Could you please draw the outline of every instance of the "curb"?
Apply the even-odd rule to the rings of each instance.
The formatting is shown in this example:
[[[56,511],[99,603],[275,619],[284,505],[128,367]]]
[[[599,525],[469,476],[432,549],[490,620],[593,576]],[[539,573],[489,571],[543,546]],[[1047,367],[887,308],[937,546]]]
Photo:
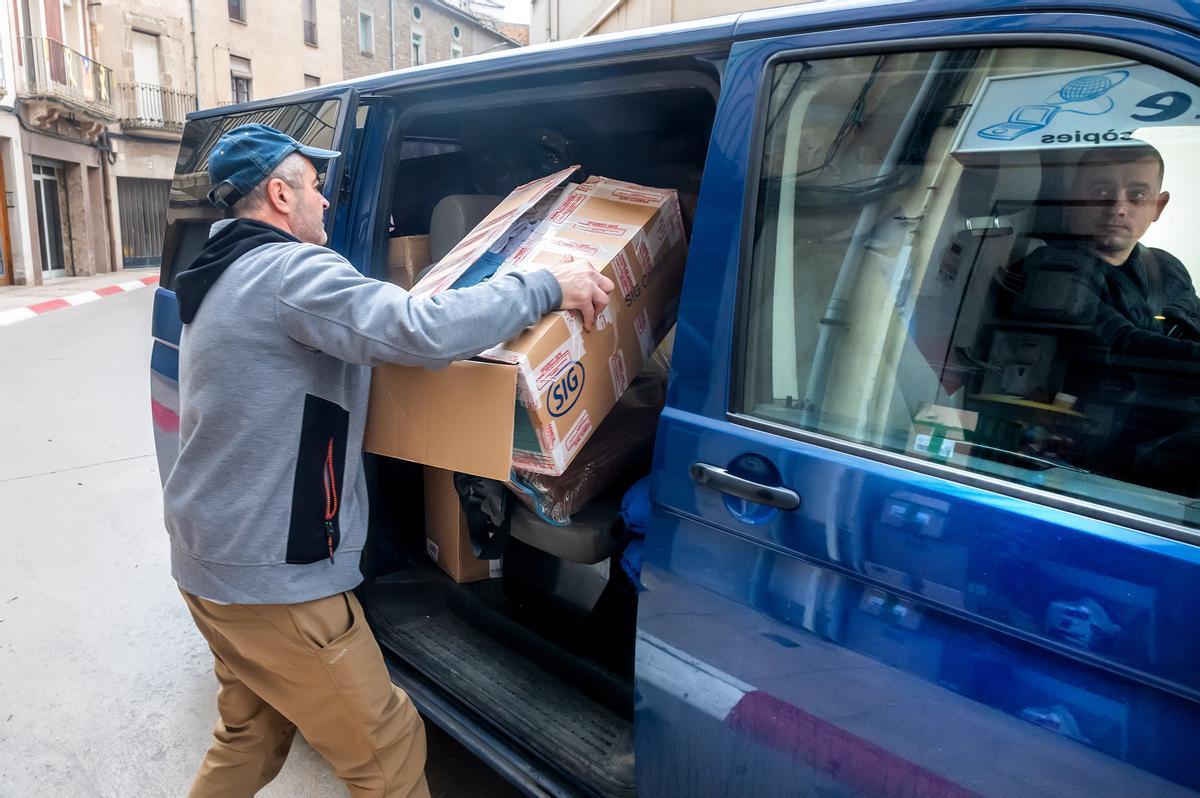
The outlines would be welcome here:
[[[101,287],[94,290],[38,302],[27,306],[0,312],[0,327],[28,319],[52,311],[89,303],[111,295],[140,289],[158,283],[160,276],[154,275],[139,279]]]

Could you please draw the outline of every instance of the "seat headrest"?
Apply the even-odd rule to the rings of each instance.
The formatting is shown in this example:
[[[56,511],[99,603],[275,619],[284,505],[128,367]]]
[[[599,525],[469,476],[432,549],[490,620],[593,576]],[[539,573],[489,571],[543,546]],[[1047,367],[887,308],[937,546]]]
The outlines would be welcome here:
[[[430,225],[430,254],[432,262],[436,263],[460,241],[485,217],[502,201],[503,197],[492,195],[478,195],[454,194],[442,198],[433,208]]]
[[[1028,164],[1007,164],[969,167],[964,169],[959,183],[958,210],[963,216],[972,217],[1009,213],[1028,207],[1037,201],[1042,182],[1042,166],[1038,161]]]

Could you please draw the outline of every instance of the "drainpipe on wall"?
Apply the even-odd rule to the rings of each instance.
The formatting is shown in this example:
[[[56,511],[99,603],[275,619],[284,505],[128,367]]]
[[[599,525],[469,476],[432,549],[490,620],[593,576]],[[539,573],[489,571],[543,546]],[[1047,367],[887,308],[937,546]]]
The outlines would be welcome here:
[[[102,186],[103,222],[107,232],[108,250],[108,272],[115,272],[122,267],[120,239],[119,209],[111,188],[110,180],[116,180],[111,171],[111,166],[115,161],[115,155],[108,137],[109,129],[107,125],[94,146],[99,152],[100,178]],[[93,60],[99,62],[99,53],[95,50],[100,39],[94,8],[101,4],[96,0],[90,0],[84,9],[89,40],[88,49]],[[81,173],[83,192],[90,199],[91,191],[86,167],[81,167]],[[100,273],[99,264],[93,264],[93,274]],[[111,88],[113,92],[117,91],[118,86],[114,83]],[[114,93],[114,102],[121,102]]]
[[[198,51],[196,28],[196,9],[195,0],[189,0],[189,7],[191,31],[192,53],[194,85],[194,110],[200,110],[200,89]]]
[[[395,37],[394,6],[395,0],[388,0],[388,14],[389,36],[389,56],[390,70],[394,71],[396,67],[395,52]]]
[[[109,256],[109,272],[115,272],[123,267],[123,260],[121,256],[121,232],[119,222],[119,209],[112,191],[112,183],[116,180],[110,168],[116,157],[108,137],[108,133],[103,133],[101,140],[103,146],[99,147],[100,153],[101,179],[103,190],[103,200],[106,222],[108,228]]]

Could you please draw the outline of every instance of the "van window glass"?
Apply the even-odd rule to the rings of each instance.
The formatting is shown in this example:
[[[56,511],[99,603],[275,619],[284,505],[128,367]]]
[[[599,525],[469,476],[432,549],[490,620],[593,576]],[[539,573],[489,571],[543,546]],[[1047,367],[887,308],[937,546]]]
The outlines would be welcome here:
[[[161,284],[169,287],[174,274],[192,260],[202,247],[212,223],[224,217],[226,213],[208,203],[207,194],[212,187],[208,177],[208,157],[221,135],[234,128],[246,124],[261,123],[285,132],[304,144],[324,148],[333,149],[339,101],[326,100],[280,106],[224,116],[190,120],[184,128],[168,205],[161,275]]]
[[[1005,48],[900,54],[789,62],[772,67],[745,312],[739,408],[744,414],[1187,525],[1200,526],[1200,311],[1200,238],[1197,234],[1200,88],[1162,69],[1111,55],[1074,50]]]

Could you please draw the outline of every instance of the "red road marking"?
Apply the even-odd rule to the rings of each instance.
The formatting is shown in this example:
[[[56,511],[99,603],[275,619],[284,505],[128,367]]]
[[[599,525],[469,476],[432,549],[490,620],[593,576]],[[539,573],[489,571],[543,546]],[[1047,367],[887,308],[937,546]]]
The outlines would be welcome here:
[[[29,310],[37,314],[71,306],[65,299],[54,299],[28,306]]]
[[[764,692],[754,691],[745,694],[725,719],[728,725],[789,755],[804,760],[820,774],[831,775],[845,783],[854,794],[879,798],[978,798],[978,794],[881,747]]]

